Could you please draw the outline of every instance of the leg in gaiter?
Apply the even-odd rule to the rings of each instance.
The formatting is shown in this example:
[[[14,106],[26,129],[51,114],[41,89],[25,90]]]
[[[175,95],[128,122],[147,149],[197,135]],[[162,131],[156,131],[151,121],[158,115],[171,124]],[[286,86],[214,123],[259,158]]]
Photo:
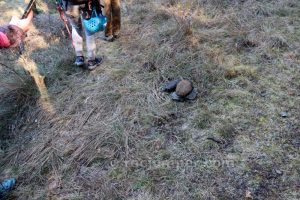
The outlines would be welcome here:
[[[105,34],[106,40],[111,41],[113,41],[114,38],[118,38],[119,36],[121,25],[121,17],[120,4],[120,0],[105,0],[105,14],[107,18],[107,25],[105,30]]]

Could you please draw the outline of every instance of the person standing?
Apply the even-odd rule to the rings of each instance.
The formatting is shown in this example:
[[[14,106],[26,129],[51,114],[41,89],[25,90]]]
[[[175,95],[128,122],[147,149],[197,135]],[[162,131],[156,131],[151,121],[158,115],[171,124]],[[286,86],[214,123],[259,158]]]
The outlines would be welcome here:
[[[87,16],[91,12],[89,4],[90,0],[62,0],[62,3],[65,10],[66,15],[72,27],[72,42],[75,49],[76,58],[75,63],[76,66],[84,67],[89,70],[93,70],[102,63],[103,58],[99,57],[96,57],[96,46],[95,39],[94,35],[90,35],[84,28],[82,24],[82,16]],[[83,51],[83,38],[85,38],[86,47],[87,51],[87,63],[85,66],[85,57]],[[96,3],[93,5],[98,5],[101,10],[98,0],[93,0],[92,3]],[[84,37],[82,36],[84,32]]]
[[[120,0],[104,0],[105,6],[104,11],[105,9],[105,14],[107,18],[107,23],[105,31],[105,40],[109,41],[113,41],[115,39],[119,37],[121,25],[121,15],[120,4]]]

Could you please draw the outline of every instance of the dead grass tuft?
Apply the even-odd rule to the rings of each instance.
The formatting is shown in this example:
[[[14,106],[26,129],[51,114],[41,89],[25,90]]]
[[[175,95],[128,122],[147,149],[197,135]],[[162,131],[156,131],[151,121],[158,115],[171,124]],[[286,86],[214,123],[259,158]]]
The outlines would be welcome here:
[[[257,70],[255,67],[247,66],[233,66],[235,67],[231,67],[225,71],[225,76],[227,79],[231,79],[236,78],[239,76],[242,76],[247,77],[251,79],[256,78],[258,77]]]
[[[9,132],[13,133],[16,126],[20,126],[22,122],[22,118],[25,114],[29,107],[33,106],[38,97],[38,93],[33,80],[28,73],[20,69],[16,69],[12,66],[7,66],[6,64],[0,63],[1,80],[0,83],[1,84],[0,97],[1,112],[0,113],[1,125],[0,129],[2,141],[5,142],[6,139],[12,139],[12,136],[9,136]]]

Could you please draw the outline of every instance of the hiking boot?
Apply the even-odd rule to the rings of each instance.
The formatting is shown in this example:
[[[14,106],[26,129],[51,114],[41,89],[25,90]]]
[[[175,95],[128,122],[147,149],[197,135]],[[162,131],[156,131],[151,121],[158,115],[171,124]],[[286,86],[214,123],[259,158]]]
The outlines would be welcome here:
[[[120,32],[118,31],[114,33],[113,32],[113,37],[114,39],[118,39],[120,36]]]
[[[108,36],[104,36],[104,40],[109,42],[113,42],[115,38],[113,37],[115,36],[112,35]]]
[[[82,56],[77,56],[74,64],[77,66],[83,66],[84,64],[84,57]]]
[[[104,58],[96,58],[93,60],[88,60],[86,67],[86,69],[91,70],[93,70],[102,63],[103,59]]]

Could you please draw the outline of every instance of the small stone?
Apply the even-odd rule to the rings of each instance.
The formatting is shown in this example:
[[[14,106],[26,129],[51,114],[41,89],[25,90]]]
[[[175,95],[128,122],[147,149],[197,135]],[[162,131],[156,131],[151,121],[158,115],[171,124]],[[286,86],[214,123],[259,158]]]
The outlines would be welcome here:
[[[187,128],[189,127],[187,123],[186,123],[182,125],[181,130],[185,131],[185,130],[189,129]]]
[[[196,99],[197,95],[197,92],[195,88],[192,90],[193,91],[189,93],[186,97],[186,99],[191,100],[192,100]]]
[[[187,80],[182,80],[177,84],[176,89],[176,94],[181,97],[185,97],[186,96],[193,90],[193,86],[191,82]]]
[[[288,113],[286,112],[282,112],[280,113],[281,117],[285,118],[288,117]]]
[[[246,199],[253,199],[253,197],[251,191],[247,190],[245,195]]]
[[[275,170],[275,171],[278,175],[282,175],[284,173],[280,170]]]
[[[165,92],[171,92],[175,91],[177,84],[181,81],[177,79],[175,80],[173,80],[169,82],[163,87],[162,91]]]
[[[262,97],[266,97],[267,93],[267,92],[268,91],[264,90],[260,92],[260,96]]]
[[[175,101],[184,101],[184,98],[177,95],[176,92],[172,92],[174,93],[171,93],[171,99]]]

